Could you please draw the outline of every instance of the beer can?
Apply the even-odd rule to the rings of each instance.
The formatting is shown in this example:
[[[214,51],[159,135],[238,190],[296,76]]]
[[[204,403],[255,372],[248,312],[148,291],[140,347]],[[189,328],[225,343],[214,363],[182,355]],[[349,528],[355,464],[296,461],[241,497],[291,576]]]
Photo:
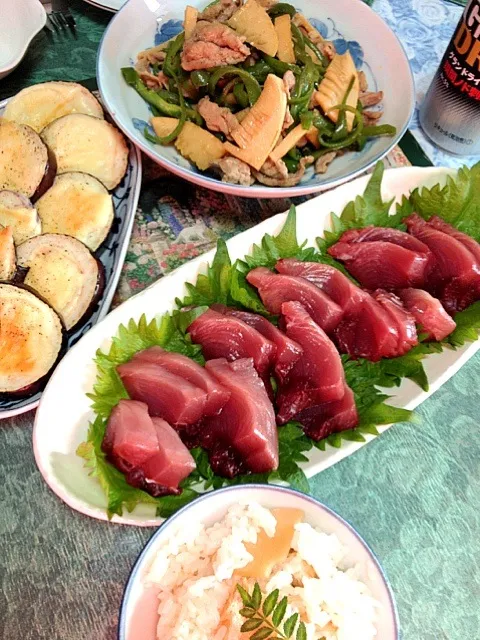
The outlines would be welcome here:
[[[470,0],[467,5],[460,21],[431,84],[420,110],[420,124],[427,135],[435,144],[451,153],[461,155],[480,155],[480,0]]]

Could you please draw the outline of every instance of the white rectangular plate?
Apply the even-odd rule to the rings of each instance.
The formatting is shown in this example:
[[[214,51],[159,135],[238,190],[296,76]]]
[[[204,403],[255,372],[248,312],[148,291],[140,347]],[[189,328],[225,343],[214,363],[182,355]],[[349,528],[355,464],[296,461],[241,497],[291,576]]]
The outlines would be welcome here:
[[[106,500],[98,481],[88,476],[82,461],[75,453],[78,444],[86,438],[88,423],[94,417],[86,393],[92,391],[96,375],[94,360],[96,349],[107,350],[121,323],[126,324],[132,318],[138,320],[143,313],[149,320],[175,308],[174,298],[186,295],[184,282],[195,282],[198,274],[204,271],[214,255],[212,251],[193,260],[160,280],[116,309],[86,335],[65,357],[53,375],[45,391],[36,418],[33,437],[36,462],[47,483],[58,496],[76,510],[93,517],[106,520]],[[315,246],[315,239],[330,225],[330,212],[339,213],[348,202],[363,193],[368,180],[367,175],[322,195],[298,207],[297,226],[299,242],[307,241],[309,246]],[[425,367],[430,383],[430,391],[426,393],[408,379],[396,390],[389,389],[390,403],[408,409],[415,408],[444,383],[477,351],[480,345],[478,341],[455,351],[451,350],[426,357]],[[432,168],[422,169],[414,167],[388,170],[383,177],[383,199],[399,198],[419,185],[431,186],[444,181],[451,171],[447,169]],[[227,244],[232,259],[241,258],[250,251],[253,243],[259,243],[264,235],[279,233],[287,214],[279,214],[229,240]],[[315,449],[309,454],[310,458],[303,468],[307,476],[312,476],[354,452],[366,443],[344,442],[339,450],[328,446],[325,452]],[[139,506],[130,514],[112,518],[114,522],[144,526],[159,525],[163,519],[156,518],[152,506]]]

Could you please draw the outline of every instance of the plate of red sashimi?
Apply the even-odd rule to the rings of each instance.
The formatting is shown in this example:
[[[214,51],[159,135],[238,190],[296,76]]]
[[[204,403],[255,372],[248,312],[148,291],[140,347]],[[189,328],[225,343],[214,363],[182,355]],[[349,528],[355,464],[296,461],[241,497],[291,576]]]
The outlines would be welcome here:
[[[445,382],[478,350],[480,323],[480,163],[471,169],[407,168],[384,171],[380,162],[371,176],[362,177],[266,221],[226,242],[219,240],[217,249],[189,262],[121,305],[82,338],[60,363],[46,389],[36,416],[33,441],[36,461],[49,487],[71,507],[94,518],[142,526],[154,526],[202,493],[232,484],[258,482],[287,484],[308,493],[308,478],[356,451],[394,423],[411,420],[413,410]]]

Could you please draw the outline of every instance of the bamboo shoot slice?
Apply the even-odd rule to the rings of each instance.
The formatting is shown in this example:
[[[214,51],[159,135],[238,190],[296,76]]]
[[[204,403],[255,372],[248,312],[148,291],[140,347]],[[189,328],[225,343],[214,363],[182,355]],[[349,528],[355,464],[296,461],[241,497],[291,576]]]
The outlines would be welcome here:
[[[246,41],[261,51],[271,56],[276,56],[278,48],[278,37],[273,22],[264,8],[254,0],[247,0],[246,4],[235,12],[233,16],[228,20],[227,24],[239,34],[245,37]]]
[[[260,169],[277,143],[281,133],[287,107],[287,96],[281,79],[271,73],[267,78],[261,96],[251,109],[238,128],[232,132],[232,136],[239,147],[227,142],[225,146],[226,151],[258,170]]]
[[[194,30],[195,30],[199,13],[197,9],[191,6],[187,6],[185,10],[184,22],[185,40],[189,39],[192,35]]]
[[[314,127],[306,131],[300,123],[299,125],[292,130],[278,145],[272,152],[269,157],[274,163],[278,162],[282,158],[293,148],[297,145],[300,140],[308,134],[318,134],[318,130]]]
[[[296,61],[293,44],[291,29],[291,17],[287,14],[280,16],[275,19],[275,28],[278,39],[278,48],[277,57],[283,62],[291,64],[294,64]]]
[[[340,104],[343,101],[353,76],[354,81],[346,102],[347,106],[348,105],[356,109],[359,96],[359,80],[357,71],[350,53],[348,51],[342,55],[336,54],[327,69],[325,76],[320,84],[315,96],[316,103],[322,108],[327,117],[336,123],[340,114],[338,110],[331,110],[332,107]],[[353,127],[354,114],[350,112],[346,112],[347,130],[351,131]]]

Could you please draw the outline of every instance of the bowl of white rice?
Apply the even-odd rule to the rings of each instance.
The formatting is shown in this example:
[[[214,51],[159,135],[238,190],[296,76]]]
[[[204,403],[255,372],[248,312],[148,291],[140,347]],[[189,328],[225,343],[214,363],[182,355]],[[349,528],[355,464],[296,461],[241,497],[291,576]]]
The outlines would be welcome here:
[[[156,531],[136,561],[126,587],[120,613],[118,640],[258,640],[289,637],[300,640],[399,640],[399,628],[397,611],[390,587],[377,559],[358,533],[337,514],[311,497],[283,487],[260,485],[233,486],[204,495],[175,514]]]

